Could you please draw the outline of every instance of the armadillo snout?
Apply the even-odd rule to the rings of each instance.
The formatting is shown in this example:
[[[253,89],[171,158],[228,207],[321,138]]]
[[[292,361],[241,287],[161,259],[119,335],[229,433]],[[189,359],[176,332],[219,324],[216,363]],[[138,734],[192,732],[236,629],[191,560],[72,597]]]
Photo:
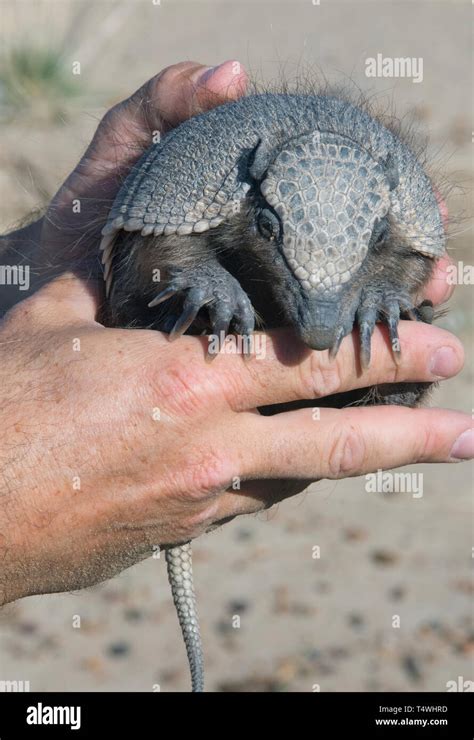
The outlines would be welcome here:
[[[301,338],[309,348],[320,351],[332,348],[336,341],[336,331],[331,330],[329,329],[323,330],[312,327],[308,327],[308,331],[302,332]]]
[[[298,332],[303,342],[312,349],[320,351],[333,348],[339,342],[341,333],[340,320],[339,303],[334,301],[313,300],[308,305],[307,310],[298,327]]]

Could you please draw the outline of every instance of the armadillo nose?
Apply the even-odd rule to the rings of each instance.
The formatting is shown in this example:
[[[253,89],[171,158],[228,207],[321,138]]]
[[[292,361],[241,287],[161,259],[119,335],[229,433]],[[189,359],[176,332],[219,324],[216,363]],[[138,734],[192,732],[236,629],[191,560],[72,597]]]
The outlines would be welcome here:
[[[312,349],[321,351],[331,349],[335,344],[337,340],[337,329],[323,329],[319,327],[310,326],[301,332],[301,337],[305,344]]]
[[[339,313],[338,306],[335,302],[327,301],[314,300],[307,304],[308,312],[305,311],[306,316],[299,328],[300,337],[309,348],[321,351],[331,349],[338,342],[339,334]]]

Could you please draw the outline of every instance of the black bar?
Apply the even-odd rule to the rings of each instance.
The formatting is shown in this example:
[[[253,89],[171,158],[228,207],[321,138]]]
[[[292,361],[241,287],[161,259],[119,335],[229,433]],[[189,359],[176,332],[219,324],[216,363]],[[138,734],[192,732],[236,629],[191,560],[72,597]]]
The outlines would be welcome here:
[[[0,693],[0,740],[42,737],[60,738],[101,737],[158,738],[163,735],[178,737],[217,734],[225,738],[238,732],[241,738],[253,736],[259,726],[267,739],[273,732],[278,736],[289,731],[291,737],[308,735],[320,739],[346,737],[405,737],[473,739],[472,696],[468,693],[286,693],[212,693],[195,695],[182,693],[66,693]],[[50,719],[70,724],[45,724]]]

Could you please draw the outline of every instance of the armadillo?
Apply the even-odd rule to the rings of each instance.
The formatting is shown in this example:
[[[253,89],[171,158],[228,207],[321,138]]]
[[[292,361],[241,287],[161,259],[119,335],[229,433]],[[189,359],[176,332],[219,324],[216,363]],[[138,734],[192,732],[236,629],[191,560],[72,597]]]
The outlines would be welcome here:
[[[102,321],[111,326],[154,328],[168,333],[171,339],[190,333],[251,335],[257,322],[267,328],[289,325],[309,348],[335,356],[343,338],[358,326],[361,368],[369,366],[371,338],[376,322],[386,323],[395,360],[401,355],[397,329],[399,318],[432,321],[432,307],[426,301],[416,306],[416,297],[431,275],[435,260],[445,252],[445,234],[434,187],[416,155],[404,140],[361,106],[331,95],[261,93],[248,96],[188,119],[148,149],[127,176],[111,208],[101,244],[107,298]],[[190,543],[166,547],[168,574],[190,665],[193,691],[203,691],[203,659],[194,592]],[[340,406],[356,402],[416,405],[426,392],[428,383],[400,386],[388,385],[328,399],[327,405]],[[159,270],[161,282],[159,293],[152,271]]]

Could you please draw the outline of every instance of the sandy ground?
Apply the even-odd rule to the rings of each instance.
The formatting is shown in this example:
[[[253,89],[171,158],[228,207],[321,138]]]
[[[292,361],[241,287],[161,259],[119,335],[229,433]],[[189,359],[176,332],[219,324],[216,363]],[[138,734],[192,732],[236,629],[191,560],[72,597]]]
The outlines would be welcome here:
[[[195,543],[195,575],[207,661],[208,688],[217,691],[311,691],[316,683],[322,691],[445,690],[447,681],[473,678],[474,634],[472,620],[472,466],[423,466],[407,472],[423,472],[423,495],[367,493],[364,479],[321,483],[264,515],[242,518]],[[290,78],[307,65],[319,67],[330,81],[346,81],[392,105],[401,117],[409,111],[431,141],[430,153],[456,188],[447,201],[454,215],[470,213],[472,176],[471,63],[470,6],[460,2],[295,3],[165,2],[158,6],[138,0],[117,14],[115,3],[26,2],[0,3],[8,41],[35,39],[49,47],[67,38],[67,61],[83,60],[80,97],[58,103],[58,116],[38,108],[5,121],[0,158],[0,220],[5,229],[51,195],[83,151],[102,112],[161,68],[182,59],[197,59],[211,64],[235,57],[267,81],[276,78],[283,62]],[[149,559],[110,582],[81,593],[28,598],[0,612],[0,679],[30,680],[31,690],[163,690],[186,690],[188,683],[186,660],[170,598],[163,560]],[[468,411],[472,410],[472,345],[473,287],[462,285],[441,324],[459,334],[468,348],[466,368],[457,379],[444,383],[433,399],[437,404]],[[415,85],[410,79],[366,79],[365,58],[376,55],[424,58],[424,82]],[[470,222],[461,221],[450,243],[453,258],[472,265]],[[320,558],[312,558],[315,546],[320,548]]]

